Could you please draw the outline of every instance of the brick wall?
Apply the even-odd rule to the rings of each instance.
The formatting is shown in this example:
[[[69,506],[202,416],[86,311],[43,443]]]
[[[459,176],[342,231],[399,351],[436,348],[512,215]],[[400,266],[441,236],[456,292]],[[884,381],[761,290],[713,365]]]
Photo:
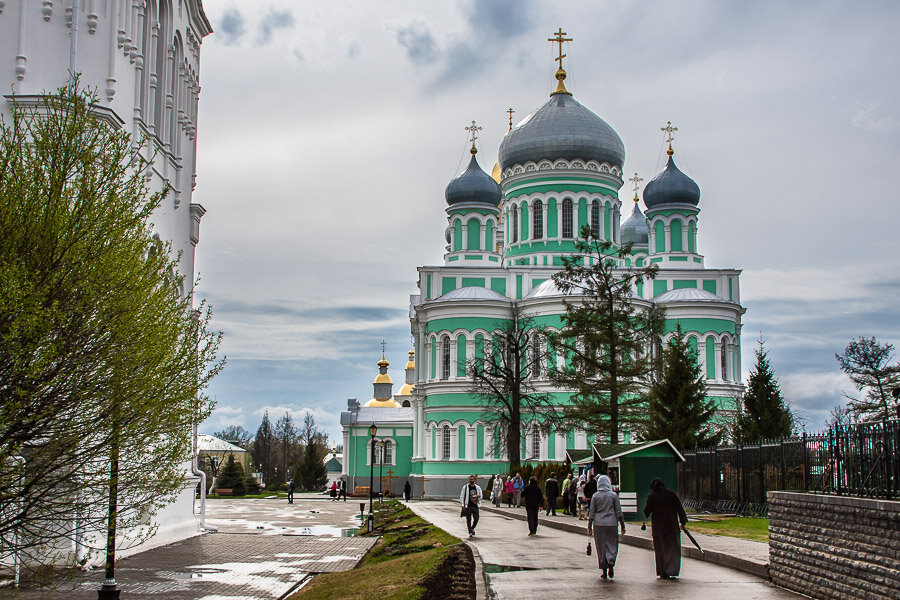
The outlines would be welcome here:
[[[900,502],[893,501],[776,491],[768,493],[769,511],[770,556],[769,573],[774,584],[817,598],[900,599]]]

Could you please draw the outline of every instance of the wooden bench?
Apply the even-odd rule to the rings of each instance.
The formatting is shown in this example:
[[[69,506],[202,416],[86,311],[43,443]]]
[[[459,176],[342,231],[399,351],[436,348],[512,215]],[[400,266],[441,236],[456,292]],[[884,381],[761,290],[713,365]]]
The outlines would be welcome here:
[[[233,489],[229,488],[223,488],[221,489],[215,489],[214,488],[213,493],[217,495],[232,495],[233,493]]]

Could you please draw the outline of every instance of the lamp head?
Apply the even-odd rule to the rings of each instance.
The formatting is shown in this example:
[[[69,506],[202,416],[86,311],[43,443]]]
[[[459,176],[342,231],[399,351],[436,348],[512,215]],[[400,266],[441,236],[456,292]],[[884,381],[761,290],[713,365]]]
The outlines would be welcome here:
[[[371,437],[375,437],[377,430],[376,424],[372,423],[369,428],[369,432]]]

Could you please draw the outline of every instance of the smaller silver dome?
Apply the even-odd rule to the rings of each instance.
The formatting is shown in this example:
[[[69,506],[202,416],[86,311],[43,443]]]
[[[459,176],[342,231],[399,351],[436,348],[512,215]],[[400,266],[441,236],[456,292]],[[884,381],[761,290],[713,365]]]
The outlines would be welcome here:
[[[636,246],[648,245],[649,241],[648,228],[645,215],[641,211],[636,201],[634,208],[631,214],[621,227],[620,238],[622,244],[631,243]]]
[[[478,286],[467,286],[452,290],[433,300],[430,302],[463,301],[482,301],[489,300],[510,302],[509,298],[493,290]]]
[[[646,185],[643,195],[644,202],[648,209],[663,205],[674,204],[686,204],[697,207],[700,199],[700,189],[696,182],[678,169],[671,154],[664,170],[657,175]]]
[[[653,298],[653,301],[657,303],[680,302],[728,302],[728,301],[706,290],[697,288],[680,288],[667,291]]]
[[[498,183],[480,168],[475,155],[473,153],[470,162],[466,170],[449,183],[445,192],[446,201],[448,205],[473,202],[489,205],[493,207],[498,207],[501,199],[501,189]]]

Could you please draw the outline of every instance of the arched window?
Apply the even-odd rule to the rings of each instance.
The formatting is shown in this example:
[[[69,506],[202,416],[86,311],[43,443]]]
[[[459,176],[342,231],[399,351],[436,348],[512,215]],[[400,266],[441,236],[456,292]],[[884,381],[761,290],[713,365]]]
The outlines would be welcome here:
[[[403,407],[411,407],[411,404],[409,400],[404,400],[401,405]]]
[[[543,369],[543,356],[541,352],[540,336],[536,333],[532,335],[531,344],[531,374],[533,378],[538,378],[542,375]]]
[[[543,205],[541,200],[537,200],[532,204],[533,216],[532,239],[543,239]]]
[[[170,1],[164,0],[159,2],[159,10],[157,21],[155,56],[153,58],[153,70],[151,74],[150,86],[154,95],[153,106],[154,112],[153,119],[154,131],[161,142],[165,143],[165,121],[166,101],[165,96],[167,80],[167,67],[170,44],[172,38],[171,25],[172,18]]]
[[[392,442],[389,440],[385,440],[384,445],[382,452],[382,458],[383,464],[393,464],[393,455]]]
[[[562,237],[570,239],[573,238],[573,204],[571,199],[567,198],[563,200],[562,207]]]
[[[513,205],[511,212],[510,225],[512,229],[512,242],[514,243],[518,242],[518,210],[517,206]]]
[[[721,372],[721,377],[724,381],[729,379],[728,359],[727,350],[728,346],[728,342],[727,338],[723,338],[721,344],[720,352]]]
[[[449,425],[444,425],[442,429],[442,460],[450,460],[451,448],[451,430]]]
[[[532,424],[531,447],[531,459],[537,459],[540,457],[541,447],[541,436],[539,427],[537,423]]]
[[[599,238],[600,234],[600,204],[598,200],[594,199],[591,204],[590,221],[591,231],[593,238]]]
[[[448,336],[443,336],[441,340],[441,379],[449,379],[450,373],[450,340]]]

